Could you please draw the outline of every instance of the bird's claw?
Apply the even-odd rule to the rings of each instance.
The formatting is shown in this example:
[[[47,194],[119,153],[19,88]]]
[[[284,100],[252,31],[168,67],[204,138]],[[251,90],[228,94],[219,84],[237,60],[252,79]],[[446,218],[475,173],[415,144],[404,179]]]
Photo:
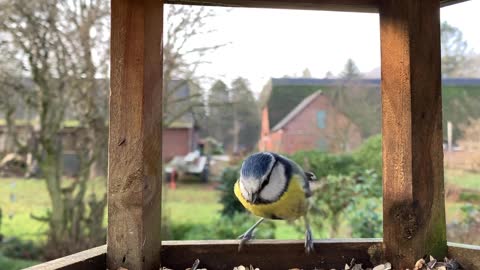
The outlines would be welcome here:
[[[305,233],[305,252],[306,254],[310,254],[314,252],[314,244],[312,234],[310,229],[307,229]]]
[[[253,239],[254,235],[253,234],[253,230],[250,230],[246,232],[238,237],[239,240],[240,238],[239,248],[238,246],[238,251],[240,252],[245,244],[250,240]]]

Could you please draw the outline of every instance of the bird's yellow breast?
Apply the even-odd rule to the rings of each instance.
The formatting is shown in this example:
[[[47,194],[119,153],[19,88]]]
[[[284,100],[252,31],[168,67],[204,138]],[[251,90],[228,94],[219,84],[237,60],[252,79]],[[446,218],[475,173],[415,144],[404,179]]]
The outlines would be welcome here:
[[[307,210],[307,202],[300,177],[294,174],[289,184],[287,189],[277,201],[271,203],[261,204],[253,204],[247,201],[243,196],[240,190],[240,185],[238,180],[236,183],[234,189],[234,193],[244,207],[254,214],[261,217],[277,219],[294,220],[304,215]]]

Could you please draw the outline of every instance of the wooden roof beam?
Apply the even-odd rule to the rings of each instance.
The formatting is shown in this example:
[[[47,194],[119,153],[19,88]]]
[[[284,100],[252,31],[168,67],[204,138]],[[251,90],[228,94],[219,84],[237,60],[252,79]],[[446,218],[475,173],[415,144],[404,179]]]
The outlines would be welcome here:
[[[440,6],[443,7],[449,6],[452,5],[457,4],[468,1],[470,0],[440,0]]]
[[[267,8],[290,9],[317,10],[337,11],[356,12],[368,12],[373,13],[378,12],[380,4],[382,0],[300,0],[296,1],[288,0],[166,0],[165,3],[170,4],[200,5],[207,6],[214,6],[252,8]],[[467,1],[469,0],[439,0],[441,7],[452,5]]]
[[[361,12],[378,12],[378,8],[380,0],[299,0],[295,1],[289,0],[168,0],[164,3],[175,4],[197,5],[210,6],[238,7],[257,8],[267,8],[290,9],[317,10],[342,11]]]

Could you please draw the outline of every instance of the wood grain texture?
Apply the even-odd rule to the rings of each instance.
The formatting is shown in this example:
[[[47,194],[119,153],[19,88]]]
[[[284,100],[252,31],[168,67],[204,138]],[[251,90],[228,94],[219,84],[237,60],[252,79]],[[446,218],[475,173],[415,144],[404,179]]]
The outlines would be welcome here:
[[[108,242],[107,265],[109,269],[116,269],[122,266],[128,269],[158,269],[160,264],[161,194],[161,166],[162,88],[162,48],[163,0],[112,0],[111,31],[111,85],[110,108],[109,155],[108,200]]]
[[[480,269],[480,246],[466,245],[464,244],[452,243],[448,242],[448,257],[454,259],[462,265],[463,269]]]
[[[292,9],[319,10],[362,12],[377,12],[378,10],[379,0],[299,0],[295,1],[289,0],[167,0],[166,3],[175,4],[200,5],[209,6],[241,7],[256,8],[269,8]]]
[[[27,270],[67,270],[102,269],[106,269],[106,253],[107,249],[106,245],[94,248],[77,253],[71,255],[47,262],[34,266],[24,269]]]
[[[412,262],[426,254],[441,258],[446,255],[446,229],[444,197],[443,166],[440,55],[440,31],[439,4],[438,0],[383,0],[380,10],[382,73],[383,169],[383,196],[385,256],[392,262],[395,269],[404,269],[411,266]]]
[[[382,254],[382,248],[381,239],[335,239],[331,240],[315,241],[315,253],[311,255],[305,254],[303,241],[257,240],[246,246],[242,252],[238,252],[238,240],[204,241],[163,241],[162,246],[162,266],[173,269],[185,269],[193,264],[194,260],[198,258],[200,262],[199,268],[206,268],[210,270],[226,269],[231,270],[235,266],[242,265],[247,266],[251,264],[261,269],[289,269],[293,268],[312,269],[316,267],[320,269],[342,268],[354,258],[365,266],[372,266],[370,252],[374,260],[381,260]]]

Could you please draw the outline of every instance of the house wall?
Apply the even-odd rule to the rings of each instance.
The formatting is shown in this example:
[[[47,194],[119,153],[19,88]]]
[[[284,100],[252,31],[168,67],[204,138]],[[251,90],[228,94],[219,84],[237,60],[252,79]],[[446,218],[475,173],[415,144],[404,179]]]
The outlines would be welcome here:
[[[259,141],[258,145],[259,151],[272,151],[272,144],[270,136],[269,120],[268,113],[268,109],[266,106],[262,109],[261,126],[261,132]]]
[[[336,110],[332,105],[329,98],[324,95],[320,95],[308,105],[288,123],[282,128],[283,132],[280,152],[291,154],[298,151],[305,150],[322,150],[335,153],[340,152],[349,151],[355,148],[361,144],[361,133],[358,127],[353,123],[344,115]],[[323,124],[318,123],[317,115],[319,111],[325,111],[325,120]]]
[[[169,129],[164,129],[163,134],[162,150],[163,160],[167,161],[171,159],[177,155],[185,155],[193,150],[192,143],[194,134],[193,129],[189,128],[167,128]]]
[[[260,151],[272,151],[290,154],[304,150],[322,150],[335,153],[340,152],[349,151],[360,145],[362,140],[360,129],[344,115],[336,110],[332,105],[329,98],[324,95],[320,95],[307,106],[288,123],[282,129],[272,132],[266,132],[263,126],[268,124],[268,114],[265,108],[262,117],[262,134],[259,144]],[[319,124],[317,120],[319,110],[325,112],[324,124]]]

